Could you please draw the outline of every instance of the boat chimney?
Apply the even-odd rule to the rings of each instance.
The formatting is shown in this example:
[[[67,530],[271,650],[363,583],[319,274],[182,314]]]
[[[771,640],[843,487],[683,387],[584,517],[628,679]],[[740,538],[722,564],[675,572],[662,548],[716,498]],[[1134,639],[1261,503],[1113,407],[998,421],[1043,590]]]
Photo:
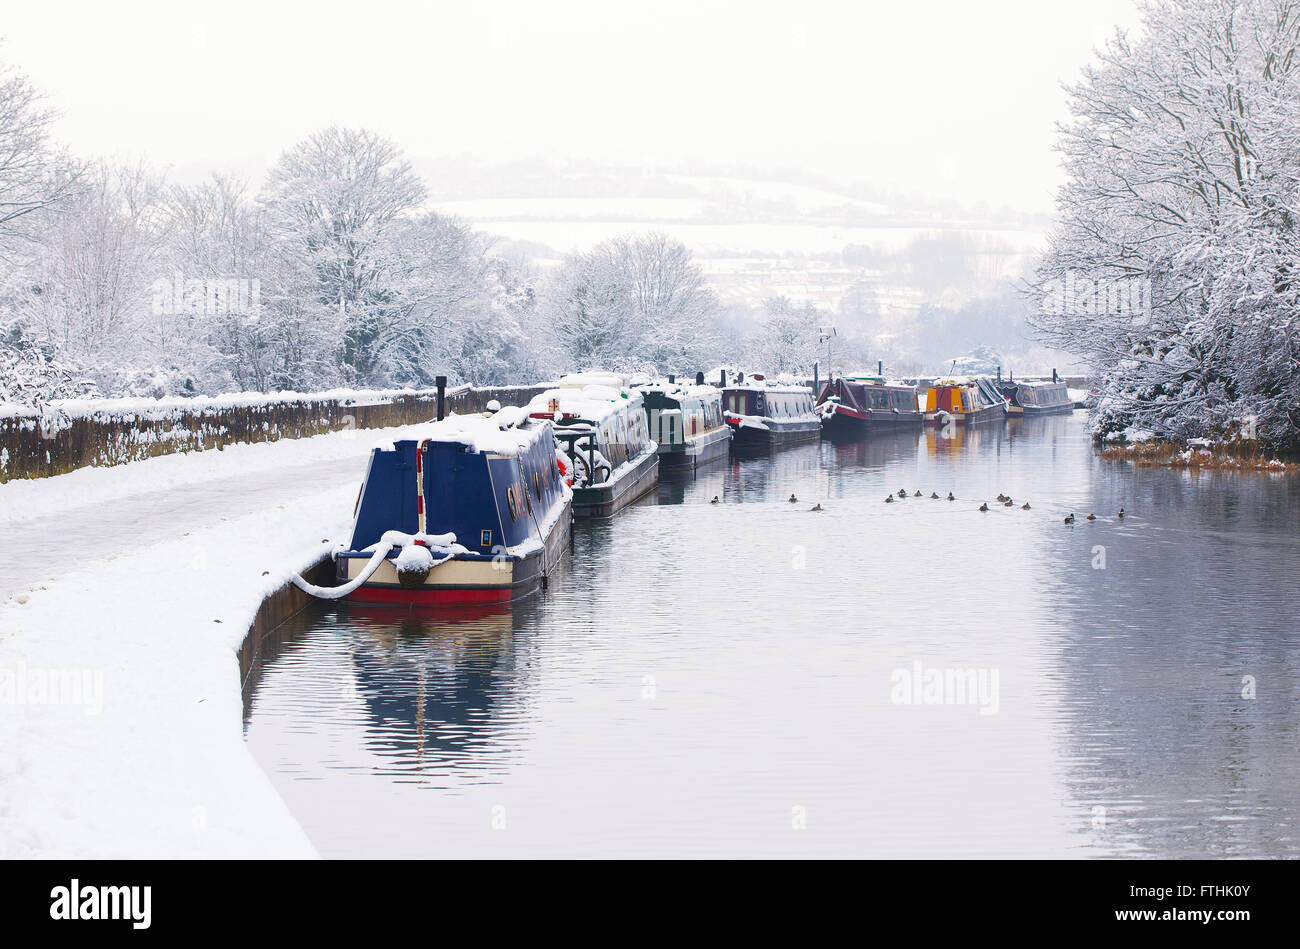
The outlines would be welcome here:
[[[878,375],[883,376],[883,360],[878,360]]]
[[[737,375],[738,384],[744,384],[744,373],[740,371]]]
[[[997,376],[996,380],[999,385],[1002,381],[1002,368],[999,364],[997,367]]]
[[[436,401],[437,407],[437,413],[436,417],[438,421],[443,420],[445,415],[445,395],[447,376],[440,375],[435,378],[435,383],[437,391],[437,397]]]
[[[814,362],[813,387],[815,397],[820,393],[819,378],[819,367],[817,362]]]
[[[667,378],[668,384],[675,384],[675,374],[668,374]]]
[[[696,378],[696,384],[700,386],[704,386],[705,377],[703,371],[697,371]]]
[[[1058,380],[1058,376],[1057,369],[1053,367],[1052,374],[1052,380],[1055,384]]]
[[[722,369],[720,372],[720,388],[726,388],[726,370]]]

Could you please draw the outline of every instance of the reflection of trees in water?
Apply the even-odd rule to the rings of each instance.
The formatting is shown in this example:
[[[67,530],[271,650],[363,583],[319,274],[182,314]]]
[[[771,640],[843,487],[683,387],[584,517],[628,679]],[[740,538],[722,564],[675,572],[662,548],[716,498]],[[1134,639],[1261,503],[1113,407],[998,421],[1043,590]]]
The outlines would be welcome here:
[[[420,772],[482,767],[510,748],[509,738],[514,717],[509,711],[510,700],[517,695],[517,625],[528,606],[494,607],[470,611],[396,610],[348,605],[342,617],[353,633],[352,664],[358,696],[364,703],[369,723],[366,746],[372,753],[394,759],[395,770]]]
[[[1011,418],[1006,425],[1004,442],[998,447],[1014,456],[1019,451],[1031,452],[1040,465],[1048,463],[1054,466],[1059,463],[1063,466],[1075,464],[1074,458],[1067,456],[1067,451],[1076,451],[1080,437],[1083,433],[1078,421],[1069,414],[1060,414],[1047,416]]]
[[[1097,835],[1098,848],[1135,849],[1163,856],[1296,855],[1300,761],[1295,752],[1300,734],[1300,641],[1292,618],[1300,612],[1300,594],[1286,577],[1300,552],[1295,527],[1300,521],[1298,491],[1254,476],[1189,476],[1164,470],[1136,470],[1096,460],[1092,486],[1105,522],[1083,526],[1092,534],[1061,541],[1058,570],[1061,643],[1052,653],[1057,669],[1069,792],[1082,811],[1080,828]],[[1107,825],[1092,831],[1086,816],[1095,804],[1107,808]],[[1256,676],[1258,695],[1253,701],[1242,697],[1243,675]],[[1135,513],[1121,525],[1110,516],[1121,504]],[[1105,547],[1106,569],[1092,569],[1098,547]]]

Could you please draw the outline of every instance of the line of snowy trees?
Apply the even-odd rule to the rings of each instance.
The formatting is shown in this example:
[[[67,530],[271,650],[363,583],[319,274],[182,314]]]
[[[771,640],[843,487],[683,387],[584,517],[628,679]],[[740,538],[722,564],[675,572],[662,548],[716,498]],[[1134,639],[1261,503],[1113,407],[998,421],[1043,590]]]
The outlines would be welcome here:
[[[1085,355],[1099,373],[1102,398],[1097,421],[1099,435],[1136,427],[1169,437],[1256,435],[1271,448],[1300,450],[1300,283],[1296,282],[1300,252],[1300,3],[1295,0],[1163,0],[1146,4],[1140,39],[1118,34],[1100,54],[1100,60],[1070,92],[1074,121],[1062,130],[1061,145],[1069,180],[1058,199],[1061,221],[1037,277],[1035,322],[1052,344]]]
[[[82,394],[151,396],[354,387],[429,386],[438,374],[477,384],[534,382],[573,368],[594,367],[688,374],[723,362],[771,363],[776,371],[809,368],[816,332],[802,347],[789,305],[779,304],[758,333],[730,333],[722,309],[686,246],[659,233],[624,236],[571,255],[557,268],[543,274],[464,223],[429,210],[426,187],[394,144],[365,131],[330,127],[284,153],[259,188],[220,174],[197,186],[178,186],[144,164],[78,161],[52,143],[50,114],[27,78],[9,68],[0,73],[0,400],[25,404]]]

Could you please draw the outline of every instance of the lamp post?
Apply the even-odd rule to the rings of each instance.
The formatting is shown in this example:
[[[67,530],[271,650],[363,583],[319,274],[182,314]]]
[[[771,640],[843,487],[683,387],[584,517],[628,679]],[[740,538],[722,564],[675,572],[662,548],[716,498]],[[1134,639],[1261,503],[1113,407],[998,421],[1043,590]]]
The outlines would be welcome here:
[[[831,354],[832,350],[832,341],[837,334],[836,326],[832,325],[824,327],[818,327],[819,336],[818,340],[819,344],[825,343],[827,347],[826,367],[827,371],[827,378],[833,377],[833,367]]]

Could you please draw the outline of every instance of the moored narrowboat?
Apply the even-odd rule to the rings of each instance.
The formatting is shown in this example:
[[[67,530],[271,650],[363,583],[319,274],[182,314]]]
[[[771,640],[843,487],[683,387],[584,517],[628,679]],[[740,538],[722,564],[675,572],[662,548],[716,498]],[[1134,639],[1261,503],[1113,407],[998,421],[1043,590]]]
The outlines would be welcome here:
[[[641,393],[627,387],[621,377],[607,374],[585,373],[562,377],[559,386],[535,397],[525,409],[532,418],[552,420],[559,459],[566,482],[572,486],[574,517],[607,519],[653,490],[658,482],[659,460],[657,443],[651,440]]]
[[[1004,421],[1007,417],[1007,400],[994,387],[993,383],[985,377],[973,377],[962,379],[941,379],[934,382],[928,390],[926,398],[925,418],[928,424],[945,425],[949,424],[972,425]]]
[[[661,470],[689,470],[728,457],[732,432],[723,417],[722,389],[702,384],[689,385],[673,382],[658,382],[639,386],[651,438],[657,442]]]
[[[391,450],[376,449],[371,455],[355,512],[350,544],[334,556],[339,587],[319,588],[300,581],[298,585],[314,595],[368,603],[431,607],[508,602],[536,592],[568,551],[573,493],[562,478],[555,454],[552,425],[511,408],[492,415],[453,417],[430,425],[424,438],[398,441]]]
[[[767,451],[816,440],[820,437],[821,420],[814,410],[814,393],[808,387],[767,382],[763,376],[754,374],[748,383],[740,382],[723,390],[724,418],[733,431],[733,447],[738,451]]]
[[[925,417],[920,408],[915,387],[896,382],[892,383],[877,375],[851,375],[830,379],[823,385],[818,397],[816,411],[821,420],[823,434],[835,440],[856,440],[864,437],[872,430],[922,425]]]
[[[1065,383],[1061,381],[1008,381],[997,386],[999,392],[1009,399],[1008,412],[1013,415],[1022,415],[1028,417],[1053,414],[1065,414],[1073,411],[1076,405]]]

